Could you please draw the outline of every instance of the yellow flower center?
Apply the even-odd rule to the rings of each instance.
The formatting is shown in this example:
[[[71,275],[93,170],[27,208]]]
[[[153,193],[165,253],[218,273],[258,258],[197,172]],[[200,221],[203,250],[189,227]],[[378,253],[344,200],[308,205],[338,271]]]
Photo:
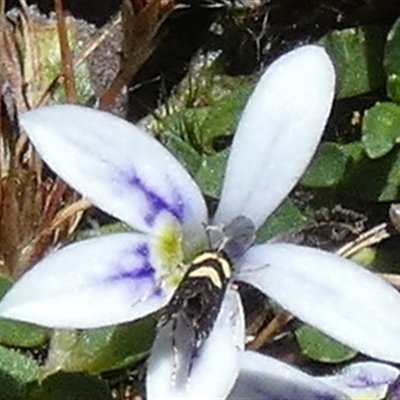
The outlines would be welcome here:
[[[180,224],[175,221],[170,220],[168,223],[164,223],[162,227],[158,230],[156,240],[156,247],[157,258],[160,260],[163,272],[163,276],[164,280],[169,286],[176,287],[179,283],[184,272],[183,263],[182,232],[180,228]]]
[[[188,266],[198,254],[206,248],[206,236],[202,232],[197,230],[189,231],[190,230],[183,231],[181,223],[171,216],[163,214],[157,221],[157,226],[154,230],[156,235],[152,246],[154,250],[153,254],[156,258],[155,262],[161,266],[162,271],[161,275],[163,283],[172,288],[176,288],[179,284]]]

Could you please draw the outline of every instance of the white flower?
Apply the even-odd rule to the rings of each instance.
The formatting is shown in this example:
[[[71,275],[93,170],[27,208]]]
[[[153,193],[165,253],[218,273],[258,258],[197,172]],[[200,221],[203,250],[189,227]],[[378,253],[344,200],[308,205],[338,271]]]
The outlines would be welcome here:
[[[58,328],[92,328],[137,319],[159,310],[168,303],[184,272],[182,265],[207,248],[206,224],[228,224],[239,215],[249,217],[258,229],[292,189],[304,171],[316,148],[331,108],[334,92],[334,68],[324,50],[316,46],[305,46],[285,55],[272,64],[260,80],[245,109],[234,138],[219,206],[214,217],[209,221],[204,200],[197,185],[173,156],[154,139],[127,122],[107,113],[72,105],[46,107],[28,112],[21,117],[21,123],[38,152],[56,173],[100,208],[130,225],[137,232],[109,235],[73,244],[53,253],[35,266],[18,281],[0,304],[0,316]],[[235,280],[241,280],[255,286],[298,317],[346,344],[374,357],[400,362],[400,297],[394,289],[375,276],[349,261],[319,250],[288,244],[265,244],[251,247],[235,264]],[[225,398],[233,387],[239,373],[244,344],[244,320],[240,299],[231,283],[228,288],[214,327],[196,356],[188,355],[184,326],[178,326],[172,338],[172,324],[167,324],[159,330],[149,361],[147,384],[148,398]],[[177,372],[176,365],[191,365],[190,378]],[[339,394],[329,398],[346,398]]]
[[[346,394],[348,399],[355,400],[384,400],[390,386],[395,385],[399,375],[399,370],[392,366],[376,362],[362,362],[352,363],[334,374],[316,378],[299,371],[293,367],[258,353],[248,351],[241,353],[241,368],[239,376],[232,391],[229,396],[229,400],[240,400],[244,399],[259,400],[305,399],[310,400],[332,400],[340,398]]]
[[[330,376],[320,377],[317,379],[345,393],[353,400],[382,400],[387,398],[386,396],[390,387],[398,391],[398,386],[399,370],[393,366],[382,363],[369,361],[371,362],[359,362],[350,364],[338,373]]]

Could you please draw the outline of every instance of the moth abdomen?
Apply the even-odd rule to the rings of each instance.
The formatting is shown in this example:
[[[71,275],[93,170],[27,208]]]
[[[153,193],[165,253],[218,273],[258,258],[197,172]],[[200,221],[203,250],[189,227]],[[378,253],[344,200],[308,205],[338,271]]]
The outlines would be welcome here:
[[[227,286],[232,276],[232,269],[231,264],[227,257],[221,252],[204,252],[195,258],[189,267],[181,282],[163,313],[160,323],[162,325],[181,314],[191,323],[194,334],[194,346],[199,349],[203,342],[209,335],[216,321]]]

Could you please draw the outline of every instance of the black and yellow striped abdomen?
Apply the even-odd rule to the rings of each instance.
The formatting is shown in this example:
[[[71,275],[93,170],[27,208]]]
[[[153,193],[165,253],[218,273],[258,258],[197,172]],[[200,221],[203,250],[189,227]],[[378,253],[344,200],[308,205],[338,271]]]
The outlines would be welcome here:
[[[237,216],[229,224],[221,226],[209,226],[208,230],[211,250],[200,254],[193,260],[170,301],[166,307],[160,320],[160,326],[164,325],[171,321],[173,325],[173,336],[175,336],[178,317],[182,317],[191,328],[193,335],[193,345],[195,349],[199,349],[210,333],[213,328],[221,307],[222,302],[228,285],[233,276],[233,263],[244,254],[253,242],[255,237],[255,227],[252,221],[246,216]]]
[[[194,333],[194,346],[199,349],[203,342],[208,336],[214,324],[220,310],[222,301],[228,284],[232,276],[232,267],[231,263],[224,253],[219,251],[210,251],[198,255],[192,262],[164,312],[161,320],[161,324],[165,323],[180,314],[187,318],[191,325]]]

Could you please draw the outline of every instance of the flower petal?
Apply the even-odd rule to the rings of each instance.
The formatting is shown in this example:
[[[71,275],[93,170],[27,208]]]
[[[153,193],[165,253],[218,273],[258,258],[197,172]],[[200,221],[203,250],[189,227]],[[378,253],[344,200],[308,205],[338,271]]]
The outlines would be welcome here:
[[[0,303],[0,317],[25,321],[51,327],[66,328],[91,328],[114,324],[136,319],[158,310],[167,303],[171,295],[171,289],[161,286],[161,274],[154,259],[148,237],[142,234],[122,233],[87,240],[73,244],[51,254],[29,271],[13,286]]]
[[[261,78],[247,104],[235,135],[229,159],[221,198],[215,218],[215,224],[228,223],[238,215],[248,216],[258,228],[290,191],[301,176],[315,151],[330,111],[334,93],[334,70],[331,62],[323,48],[316,46],[304,46],[281,57],[270,66]]]
[[[195,399],[222,399],[226,397],[233,385],[239,371],[239,355],[244,346],[244,316],[239,296],[234,290],[228,290],[215,325],[210,335],[201,348],[195,355],[191,340],[192,336],[190,331],[191,327],[180,318],[173,334],[172,321],[159,329],[149,360],[147,375],[147,399],[172,399],[176,398]]]
[[[392,366],[376,362],[358,362],[350,365],[344,368],[340,373],[330,376],[326,376],[318,378],[321,381],[336,388],[341,391],[348,394],[352,399],[373,400],[384,399],[390,385],[394,383],[399,376],[399,370]]]
[[[198,187],[189,175],[174,157],[153,138],[131,124],[109,113],[74,105],[56,105],[30,111],[22,115],[20,122],[41,156],[60,177],[99,207],[108,213],[124,221],[134,228],[144,232],[152,231],[160,215],[171,215],[193,233],[201,231],[207,217],[205,202]]]
[[[238,379],[233,390],[228,398],[230,400],[278,400],[291,399],[318,400],[344,400],[349,398],[346,395],[335,389],[318,381],[317,379],[302,372],[291,366],[267,356],[255,352],[247,351],[241,354],[241,367]]]
[[[317,249],[289,244],[266,244],[252,247],[240,261],[241,269],[237,278],[253,285],[274,299],[283,307],[298,317],[338,340],[364,353],[376,358],[396,362],[400,362],[400,296],[395,289],[375,275],[350,261]]]

